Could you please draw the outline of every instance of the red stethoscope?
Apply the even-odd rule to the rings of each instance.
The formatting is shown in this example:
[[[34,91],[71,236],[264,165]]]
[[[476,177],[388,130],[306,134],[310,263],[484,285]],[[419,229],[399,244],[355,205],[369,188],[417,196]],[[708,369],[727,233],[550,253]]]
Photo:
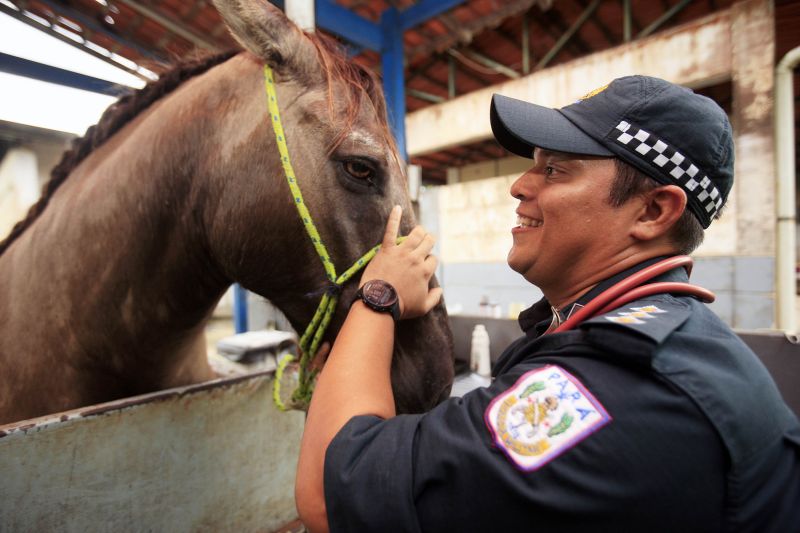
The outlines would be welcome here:
[[[659,282],[648,284],[643,283],[677,267],[685,267],[690,274],[694,261],[688,256],[682,255],[668,258],[645,268],[635,273],[606,290],[592,300],[588,304],[577,311],[556,328],[553,332],[562,332],[572,329],[582,322],[590,318],[604,314],[625,304],[651,295],[667,293],[678,294],[687,294],[696,297],[705,303],[712,303],[715,299],[715,295],[710,291],[701,287],[687,283],[677,282]]]

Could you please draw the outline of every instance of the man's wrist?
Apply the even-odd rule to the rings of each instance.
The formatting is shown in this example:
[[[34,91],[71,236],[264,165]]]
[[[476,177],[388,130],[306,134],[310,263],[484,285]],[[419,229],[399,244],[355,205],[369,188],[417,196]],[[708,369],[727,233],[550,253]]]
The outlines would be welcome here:
[[[359,298],[353,301],[351,305],[351,311],[355,310],[359,314],[363,313],[366,316],[370,316],[384,320],[390,321],[392,323],[396,322],[395,321],[390,313],[386,312],[380,312],[368,306],[364,301]]]

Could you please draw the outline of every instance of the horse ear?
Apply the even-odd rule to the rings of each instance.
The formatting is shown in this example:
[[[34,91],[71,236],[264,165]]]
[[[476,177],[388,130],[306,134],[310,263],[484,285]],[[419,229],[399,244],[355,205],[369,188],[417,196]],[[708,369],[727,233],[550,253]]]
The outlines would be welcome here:
[[[265,0],[212,0],[233,36],[244,48],[262,58],[272,67],[276,69],[288,68],[297,73],[308,75],[319,68],[315,47],[304,33],[277,8]]]

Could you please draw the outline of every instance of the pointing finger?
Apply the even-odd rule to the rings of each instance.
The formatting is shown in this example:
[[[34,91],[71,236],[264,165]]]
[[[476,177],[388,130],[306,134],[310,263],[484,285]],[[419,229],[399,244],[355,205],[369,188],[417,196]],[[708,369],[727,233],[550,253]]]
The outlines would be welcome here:
[[[389,215],[386,226],[385,233],[383,239],[382,246],[387,248],[395,245],[397,239],[402,213],[402,209],[400,205],[395,205]]]

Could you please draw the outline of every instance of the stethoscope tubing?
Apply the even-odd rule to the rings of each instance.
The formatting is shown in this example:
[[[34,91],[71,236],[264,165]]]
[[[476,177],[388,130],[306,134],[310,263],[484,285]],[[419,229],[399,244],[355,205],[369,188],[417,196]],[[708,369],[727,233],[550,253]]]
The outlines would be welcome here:
[[[715,295],[707,289],[687,283],[675,282],[660,282],[648,284],[643,283],[675,268],[685,267],[690,274],[694,262],[689,256],[681,255],[668,258],[645,268],[631,275],[603,292],[573,314],[553,331],[553,333],[567,331],[575,327],[584,321],[596,316],[607,313],[628,303],[651,295],[668,293],[675,294],[687,294],[696,297],[707,304],[715,301]]]

